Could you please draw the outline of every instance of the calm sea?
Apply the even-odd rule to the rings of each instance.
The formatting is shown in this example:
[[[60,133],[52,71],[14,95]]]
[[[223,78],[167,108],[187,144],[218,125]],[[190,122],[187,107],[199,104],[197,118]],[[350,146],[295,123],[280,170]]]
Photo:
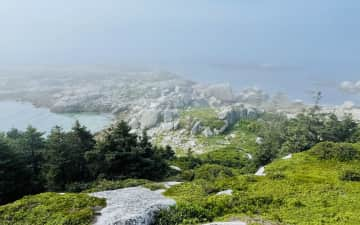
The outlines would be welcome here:
[[[8,131],[12,128],[16,128],[22,130],[26,129],[26,127],[30,125],[36,128],[41,131],[45,132],[49,132],[55,125],[61,126],[65,130],[70,130],[77,119],[83,125],[84,125],[93,132],[99,131],[111,123],[112,119],[112,115],[102,114],[91,114],[87,113],[69,114],[59,114],[50,112],[50,110],[45,108],[35,108],[32,104],[12,101],[0,101],[0,132],[4,132]]]

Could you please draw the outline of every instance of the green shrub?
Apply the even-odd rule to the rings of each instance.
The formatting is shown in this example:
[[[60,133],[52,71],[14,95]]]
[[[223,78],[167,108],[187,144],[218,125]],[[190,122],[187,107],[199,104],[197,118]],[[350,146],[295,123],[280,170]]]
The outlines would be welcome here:
[[[359,154],[358,150],[355,148],[353,144],[345,143],[323,142],[321,142],[312,148],[311,152],[319,158],[319,159],[324,160],[329,160],[333,159],[338,160],[344,162],[353,160],[357,158]]]
[[[188,203],[183,203],[179,202],[176,206],[170,207],[170,209],[160,211],[155,220],[155,225],[166,225],[191,224],[195,224],[207,222],[211,221],[214,217],[209,210],[206,209],[196,204]]]
[[[235,175],[234,171],[230,168],[224,166],[213,164],[207,164],[200,166],[201,167],[195,169],[195,179],[202,179],[210,181],[213,181],[217,179],[221,179],[225,178],[232,177]]]
[[[13,203],[6,205],[0,207],[0,224],[3,225],[88,225],[92,222],[95,215],[94,208],[103,207],[106,205],[105,200],[91,197],[86,194],[65,194],[63,195],[55,193],[45,193],[37,195],[24,197],[24,198]]]
[[[182,171],[180,175],[180,179],[183,181],[192,181],[194,179],[195,175],[193,170],[184,170],[186,171]]]
[[[270,173],[268,176],[270,179],[275,180],[280,180],[285,179],[285,175],[281,172],[279,171],[275,171],[277,172]]]
[[[203,162],[204,163],[212,164],[216,164],[228,167],[242,168],[243,167],[249,163],[249,159],[248,159],[243,152],[236,149],[220,149],[222,150],[217,150],[207,153],[202,156]]]
[[[344,181],[355,181],[359,182],[360,180],[360,171],[348,170],[346,170],[341,174],[340,179]]]

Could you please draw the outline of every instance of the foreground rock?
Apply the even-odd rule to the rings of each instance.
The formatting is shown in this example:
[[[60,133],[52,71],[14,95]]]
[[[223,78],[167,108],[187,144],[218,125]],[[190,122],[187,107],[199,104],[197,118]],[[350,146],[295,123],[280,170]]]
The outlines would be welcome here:
[[[159,210],[164,209],[176,204],[174,200],[166,198],[161,194],[142,187],[136,187],[132,188],[128,188],[110,191],[92,193],[91,196],[93,196],[106,199],[107,206],[101,210],[100,215],[98,216],[94,225],[149,225],[153,222],[154,216]]]

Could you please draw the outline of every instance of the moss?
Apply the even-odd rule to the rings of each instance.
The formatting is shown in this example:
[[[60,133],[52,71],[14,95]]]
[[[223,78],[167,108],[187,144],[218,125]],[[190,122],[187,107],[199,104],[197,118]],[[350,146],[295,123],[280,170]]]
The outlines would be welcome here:
[[[90,225],[94,218],[95,214],[94,209],[98,207],[104,207],[106,203],[104,199],[100,199],[83,194],[63,194],[63,195],[55,193],[44,193],[37,195],[24,197],[24,198],[13,203],[6,205],[0,207],[0,224],[3,225]]]
[[[99,180],[91,184],[89,189],[85,190],[84,192],[88,193],[105,191],[110,190],[114,190],[124,188],[140,186],[143,186],[152,190],[164,189],[164,186],[160,183],[158,183],[151,181],[143,179],[136,179],[116,180],[108,180],[102,179],[104,180]]]

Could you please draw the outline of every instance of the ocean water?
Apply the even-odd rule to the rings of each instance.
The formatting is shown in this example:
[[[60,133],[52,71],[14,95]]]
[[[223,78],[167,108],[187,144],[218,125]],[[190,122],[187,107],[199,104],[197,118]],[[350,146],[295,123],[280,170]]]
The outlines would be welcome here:
[[[78,113],[70,114],[59,114],[50,112],[50,110],[45,108],[38,108],[29,103],[18,102],[14,101],[0,101],[0,132],[4,132],[8,131],[13,128],[24,130],[30,125],[36,128],[40,131],[45,132],[49,132],[55,125],[61,126],[65,130],[70,130],[74,124],[77,119],[82,125],[84,125],[93,132],[99,131],[104,128],[110,124],[112,120],[112,116],[107,114]]]

